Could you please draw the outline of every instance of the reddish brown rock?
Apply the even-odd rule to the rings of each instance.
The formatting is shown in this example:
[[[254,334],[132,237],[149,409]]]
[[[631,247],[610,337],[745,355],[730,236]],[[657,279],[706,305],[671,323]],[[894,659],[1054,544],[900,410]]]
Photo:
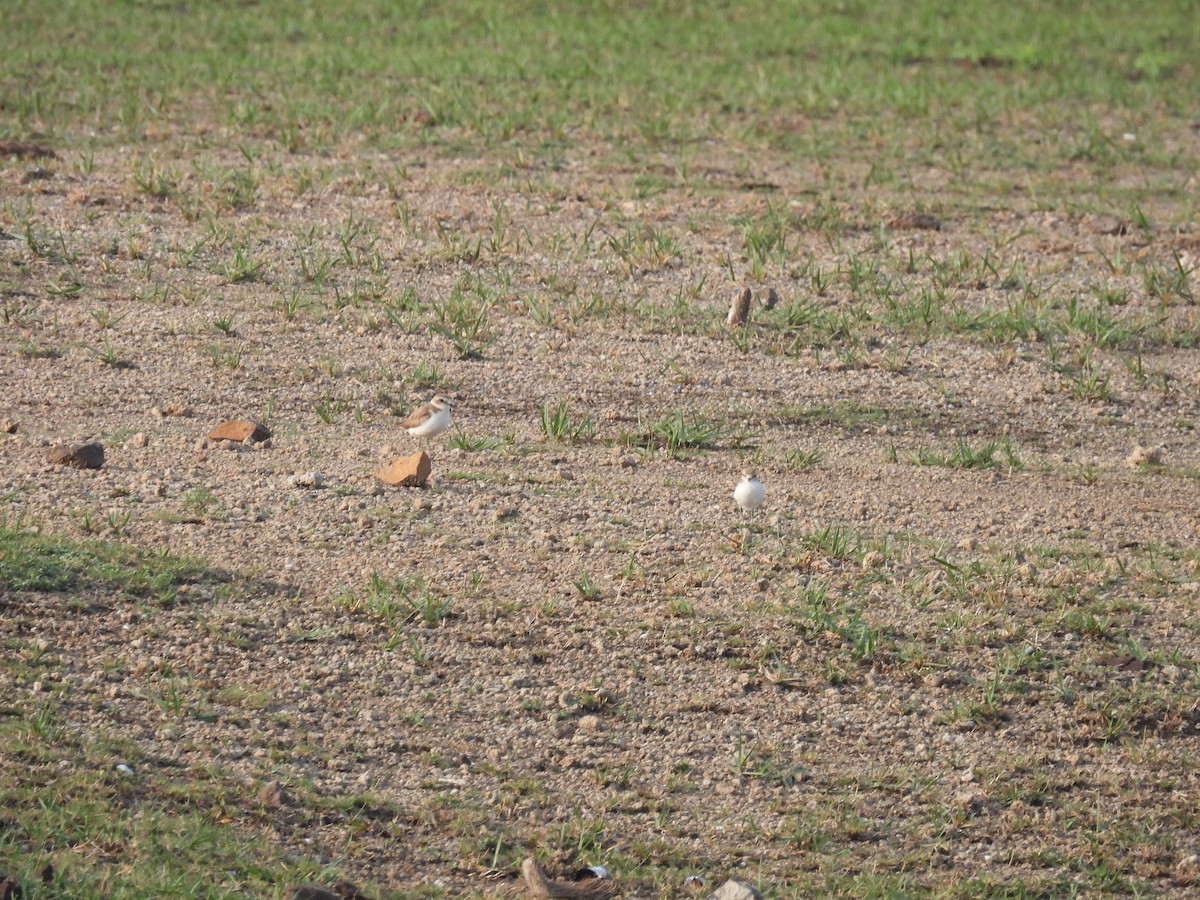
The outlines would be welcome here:
[[[67,466],[82,469],[98,469],[103,466],[105,459],[105,452],[103,446],[98,442],[88,442],[53,446],[46,451],[45,460],[51,464]]]
[[[211,441],[220,441],[225,440],[237,442],[244,442],[248,440],[255,442],[261,442],[271,438],[271,432],[264,425],[249,419],[228,421],[220,425],[208,434],[207,439]]]
[[[423,487],[427,482],[432,470],[430,458],[425,451],[420,451],[409,456],[396,458],[389,464],[380,468],[374,475],[378,480],[388,485],[400,487]]]

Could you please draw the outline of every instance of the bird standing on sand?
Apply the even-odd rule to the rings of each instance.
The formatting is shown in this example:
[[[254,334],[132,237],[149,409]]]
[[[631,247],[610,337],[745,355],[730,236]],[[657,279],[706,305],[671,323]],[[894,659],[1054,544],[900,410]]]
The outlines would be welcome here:
[[[443,395],[435,395],[430,402],[413,410],[400,424],[411,435],[417,437],[432,437],[442,433],[449,429],[451,422],[451,400]]]
[[[734,490],[733,497],[743,513],[755,511],[764,503],[766,495],[766,488],[759,480],[755,472],[748,470],[742,473],[741,479]]]

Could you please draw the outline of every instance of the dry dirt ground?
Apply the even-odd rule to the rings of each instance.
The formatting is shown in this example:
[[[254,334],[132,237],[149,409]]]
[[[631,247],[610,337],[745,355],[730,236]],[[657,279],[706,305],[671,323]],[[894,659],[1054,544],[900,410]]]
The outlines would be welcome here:
[[[1144,273],[1195,265],[1200,232],[1180,226],[1153,232],[1078,205],[1007,193],[1000,202],[956,189],[944,172],[891,192],[780,159],[697,162],[682,181],[665,164],[656,190],[582,152],[554,168],[362,153],[264,163],[207,147],[139,160],[100,150],[86,171],[66,159],[9,159],[2,164],[0,413],[16,430],[0,437],[0,493],[8,522],[204,558],[232,579],[158,604],[43,595],[8,597],[0,633],[62,659],[58,685],[3,684],[20,704],[61,689],[64,726],[134,740],[155,779],[197,772],[230,787],[234,822],[328,861],[349,878],[391,890],[497,891],[533,852],[557,871],[607,861],[628,896],[677,892],[687,875],[748,877],[770,891],[874,884],[968,892],[970,883],[1187,896],[1199,879],[1197,554],[1200,394],[1194,311],[1186,295],[1153,296]],[[1157,321],[1164,339],[1103,340],[1082,327],[1015,333],[985,319],[1027,301],[1061,324],[1071,297],[1118,320]],[[455,431],[423,442],[400,433],[397,418],[437,390],[455,397]],[[434,460],[427,490],[382,488],[372,474],[385,459],[424,448]],[[746,223],[768,214],[789,217],[785,251],[752,274]],[[455,287],[487,313],[470,357],[441,331]],[[82,437],[104,442],[108,461],[98,472],[47,465],[48,445]],[[270,424],[270,444],[244,450],[204,442],[219,421],[250,416]],[[732,331],[723,318],[741,284],[776,287],[782,304]],[[924,328],[888,315],[883,278],[903,308],[942,278],[941,318]],[[670,451],[651,426],[673,416],[724,428],[704,446]],[[769,490],[763,513],[743,521],[730,496],[744,462],[756,466]],[[560,400],[595,432],[570,442],[543,434],[540,411]],[[997,441],[992,466],[948,465],[960,439],[972,452]],[[228,173],[254,169],[253,197],[230,200]],[[318,817],[304,812],[313,797],[358,799]],[[942,227],[902,220],[917,195]],[[1147,200],[1145,214],[1164,222],[1172,211]],[[1157,455],[1137,466],[1128,457],[1139,445]]]

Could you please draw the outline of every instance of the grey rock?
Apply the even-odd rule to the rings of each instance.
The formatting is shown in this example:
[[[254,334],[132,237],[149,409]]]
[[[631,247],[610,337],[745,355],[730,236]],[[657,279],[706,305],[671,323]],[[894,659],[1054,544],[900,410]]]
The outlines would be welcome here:
[[[730,879],[710,894],[708,900],[763,900],[763,895],[758,889],[748,882]]]
[[[289,900],[342,900],[341,895],[321,887],[313,885],[300,885],[295,888],[289,896]]]
[[[46,461],[52,464],[68,466],[81,469],[98,469],[103,466],[105,459],[105,452],[101,443],[92,442],[57,445],[46,451],[45,457]]]

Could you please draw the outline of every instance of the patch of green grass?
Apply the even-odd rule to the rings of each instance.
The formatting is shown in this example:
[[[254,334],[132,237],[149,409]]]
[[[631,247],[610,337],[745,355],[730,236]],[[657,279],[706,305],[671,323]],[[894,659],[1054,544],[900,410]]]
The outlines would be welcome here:
[[[386,627],[395,629],[415,620],[420,620],[428,625],[439,625],[451,616],[453,600],[436,592],[427,581],[419,576],[405,576],[394,579],[388,579],[373,573],[363,589],[356,591],[347,591],[334,599],[334,604],[339,607],[364,614],[383,623]]]
[[[860,403],[855,401],[839,401],[830,405],[820,405],[788,408],[781,411],[780,419],[798,424],[813,424],[830,426],[849,431],[875,427],[886,422],[893,422],[904,415],[901,411],[887,409],[881,406]]]
[[[752,743],[747,743],[743,735],[739,733],[735,739],[731,763],[734,773],[743,778],[760,779],[775,783],[784,788],[793,787],[802,774],[801,768],[780,748],[762,747]]]
[[[108,366],[115,369],[121,369],[132,368],[134,364],[125,354],[115,347],[106,339],[100,349],[93,351],[99,361]]]
[[[455,431],[447,441],[447,445],[453,449],[458,449],[471,453],[494,450],[506,444],[505,438],[492,435],[477,436],[473,437],[469,435],[457,426]]]
[[[977,470],[1000,469],[1010,472],[1020,471],[1024,465],[1016,448],[1006,440],[989,441],[977,447],[973,447],[961,437],[950,450],[944,451],[925,448],[905,455],[905,459],[915,465]],[[889,461],[898,461],[899,454],[893,444],[886,454]]]
[[[253,258],[249,250],[239,247],[234,250],[232,261],[221,270],[231,284],[246,283],[260,281],[263,273],[264,263]]]
[[[0,723],[0,742],[22,765],[12,769],[2,791],[7,815],[0,837],[0,870],[23,884],[27,896],[132,898],[154,896],[225,898],[247,895],[272,896],[289,884],[337,881],[338,872],[309,852],[298,852],[265,833],[274,829],[278,813],[255,802],[256,787],[238,777],[211,770],[181,778],[177,772],[162,772],[131,743],[96,734],[80,735],[55,719],[53,709],[46,707]],[[316,799],[303,796],[300,808],[288,811],[294,823],[318,817],[319,811],[305,808]],[[49,882],[42,881],[42,870],[51,865]]]
[[[6,525],[0,527],[0,581],[12,592],[80,593],[115,591],[119,596],[160,598],[173,595],[180,586],[187,584],[220,584],[228,580],[226,575],[215,572],[199,561],[133,548],[107,541],[81,541],[28,529]]]
[[[215,368],[221,368],[235,370],[241,367],[244,353],[242,349],[227,349],[215,343],[210,343],[206,348],[206,354]]]
[[[693,413],[687,414],[679,411],[644,425],[637,432],[625,436],[625,443],[649,450],[662,447],[672,459],[680,457],[685,451],[715,449],[721,440],[729,435],[729,430],[714,420]]]
[[[817,449],[804,450],[796,449],[785,453],[785,463],[788,469],[796,471],[804,471],[819,466],[824,458],[823,452]]]
[[[543,404],[540,411],[540,422],[542,433],[547,437],[553,440],[566,443],[576,443],[590,440],[595,434],[595,423],[591,416],[585,414],[576,421],[572,420],[565,400],[560,400],[552,406],[548,403]]]
[[[787,116],[840,121],[867,130],[935,132],[950,171],[966,178],[979,161],[1039,170],[1063,157],[1098,168],[1149,155],[1145,141],[1128,146],[1094,125],[1049,129],[1100,106],[1112,117],[1152,121],[1156,114],[1191,109],[1193,9],[1175,1],[1137,10],[1109,0],[1068,16],[1055,7],[1023,4],[997,22],[983,3],[882,4],[867,17],[803,5],[785,14],[762,0],[741,5],[737,16],[716,15],[707,2],[687,9],[656,1],[630,12],[616,4],[581,5],[568,16],[547,16],[536,6],[516,6],[498,18],[488,3],[472,0],[417,18],[381,0],[331,0],[311,19],[285,9],[211,5],[193,11],[190,28],[181,29],[171,8],[150,7],[134,18],[95,0],[61,9],[18,0],[0,42],[0,76],[14,100],[0,112],[0,130],[21,134],[37,122],[52,133],[87,131],[114,142],[141,137],[148,126],[212,115],[247,136],[269,136],[292,153],[336,143],[350,133],[375,145],[489,145],[510,140],[549,155],[547,141],[580,121],[621,148],[685,147],[694,139],[750,136],[780,150],[823,150],[823,130],[771,127]],[[787,234],[787,219],[746,224],[745,244],[755,258],[778,258]],[[873,160],[877,179],[910,152],[908,141],[860,141],[845,145],[853,159]],[[143,160],[138,190],[167,203],[180,188],[173,168]],[[1046,125],[1050,143],[1001,139],[1004,116],[1017,107]],[[253,199],[253,166],[229,195]],[[641,172],[644,197],[668,183]],[[90,25],[68,44],[58,39],[80,20]],[[883,106],[896,120],[880,121]]]
[[[17,345],[16,351],[18,355],[25,359],[57,359],[63,357],[64,351],[60,348],[44,344],[42,344],[24,341]]]
[[[573,581],[573,585],[582,600],[591,601],[599,600],[602,596],[602,590],[592,579],[587,570],[580,568],[578,577]]]
[[[170,166],[158,166],[148,160],[143,159],[138,163],[133,176],[136,185],[140,191],[150,197],[161,200],[165,200],[174,194],[178,185],[178,173]]]
[[[432,306],[436,321],[433,325],[433,330],[447,338],[455,348],[461,359],[479,359],[494,339],[488,329],[488,319],[493,300],[481,279],[477,280],[470,288],[460,280],[444,300],[432,302]]]
[[[224,504],[213,491],[205,487],[198,487],[190,490],[181,498],[180,505],[184,510],[202,517],[219,516],[223,514]]]
[[[425,356],[405,379],[406,383],[410,388],[419,389],[439,389],[447,384],[446,378],[442,368]]]

